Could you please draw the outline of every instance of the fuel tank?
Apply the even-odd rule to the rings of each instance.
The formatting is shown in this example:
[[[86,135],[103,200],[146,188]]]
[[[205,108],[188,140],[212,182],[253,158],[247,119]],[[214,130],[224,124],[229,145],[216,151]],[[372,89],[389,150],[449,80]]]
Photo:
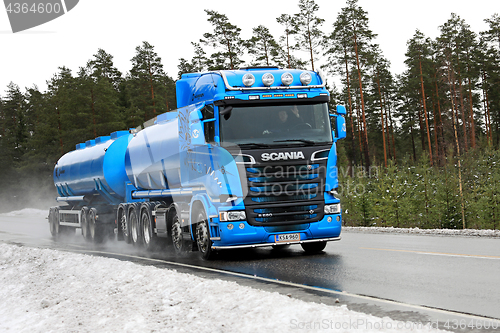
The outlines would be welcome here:
[[[76,150],[63,155],[56,164],[53,175],[55,185],[61,197],[81,196],[99,193],[111,198],[122,200],[125,196],[125,185],[128,180],[125,168],[125,155],[129,141],[132,139],[132,135],[127,131],[114,132],[109,136],[104,136],[77,145]]]

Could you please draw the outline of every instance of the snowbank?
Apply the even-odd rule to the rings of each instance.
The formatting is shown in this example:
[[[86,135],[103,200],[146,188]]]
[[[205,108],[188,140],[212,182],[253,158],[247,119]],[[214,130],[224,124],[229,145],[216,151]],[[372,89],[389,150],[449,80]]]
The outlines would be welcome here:
[[[381,227],[351,227],[343,226],[342,231],[361,232],[389,233],[430,235],[451,236],[481,237],[500,238],[500,230],[489,230],[467,229],[431,229],[409,228]]]
[[[139,265],[114,259],[35,248],[21,247],[0,242],[0,331],[5,332],[185,332],[299,332],[303,331],[346,332],[438,332],[434,327],[420,327],[412,323],[394,321],[388,318],[380,318],[348,310],[346,306],[337,307],[305,302],[276,293],[267,292],[225,281],[207,279],[171,270]]]

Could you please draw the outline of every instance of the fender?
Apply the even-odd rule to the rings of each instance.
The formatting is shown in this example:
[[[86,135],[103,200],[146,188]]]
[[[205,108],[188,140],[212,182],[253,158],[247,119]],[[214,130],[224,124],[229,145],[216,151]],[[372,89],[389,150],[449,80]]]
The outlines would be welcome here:
[[[202,204],[208,219],[210,222],[210,217],[217,216],[218,219],[218,217],[217,208],[213,205],[209,199],[207,194],[205,193],[200,193],[202,194],[197,194],[192,198],[190,203],[189,220],[190,230],[191,236],[193,240],[195,239],[195,235],[194,235],[192,226],[194,221],[192,221],[193,211],[193,204],[197,201],[201,202],[201,204]]]

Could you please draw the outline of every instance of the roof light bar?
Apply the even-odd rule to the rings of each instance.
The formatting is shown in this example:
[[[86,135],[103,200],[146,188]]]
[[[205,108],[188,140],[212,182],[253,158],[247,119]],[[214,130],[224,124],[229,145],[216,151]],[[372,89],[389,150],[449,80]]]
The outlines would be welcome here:
[[[258,87],[251,87],[256,82],[254,81],[250,84],[252,76],[255,81],[255,77],[250,73],[246,73],[243,77],[243,79],[248,79],[246,86],[244,82],[245,87],[239,87],[231,86],[228,81],[226,75],[223,71],[217,71],[215,72],[210,72],[216,74],[221,75],[222,79],[223,79],[226,90],[233,91],[257,90],[268,89],[272,90],[287,89],[301,89],[324,88],[326,85],[326,80],[322,72],[320,70],[318,73],[321,79],[322,83],[318,85],[311,85],[303,86],[305,85],[289,86],[291,85],[285,86],[280,86]],[[282,74],[282,84],[283,82],[283,78],[287,73],[291,77],[290,84],[294,83],[293,82],[293,77],[291,73],[287,72]]]

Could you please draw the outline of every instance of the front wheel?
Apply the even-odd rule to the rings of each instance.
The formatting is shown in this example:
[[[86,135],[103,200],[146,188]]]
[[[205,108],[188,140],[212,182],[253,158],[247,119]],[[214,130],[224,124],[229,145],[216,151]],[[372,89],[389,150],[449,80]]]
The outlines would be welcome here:
[[[196,238],[197,246],[202,258],[208,260],[213,257],[212,245],[212,241],[210,239],[210,234],[208,225],[208,221],[204,212],[199,212],[197,217],[196,232]]]
[[[302,243],[301,245],[303,249],[306,253],[318,253],[322,251],[323,251],[326,246],[326,242],[313,242],[309,243]]]

